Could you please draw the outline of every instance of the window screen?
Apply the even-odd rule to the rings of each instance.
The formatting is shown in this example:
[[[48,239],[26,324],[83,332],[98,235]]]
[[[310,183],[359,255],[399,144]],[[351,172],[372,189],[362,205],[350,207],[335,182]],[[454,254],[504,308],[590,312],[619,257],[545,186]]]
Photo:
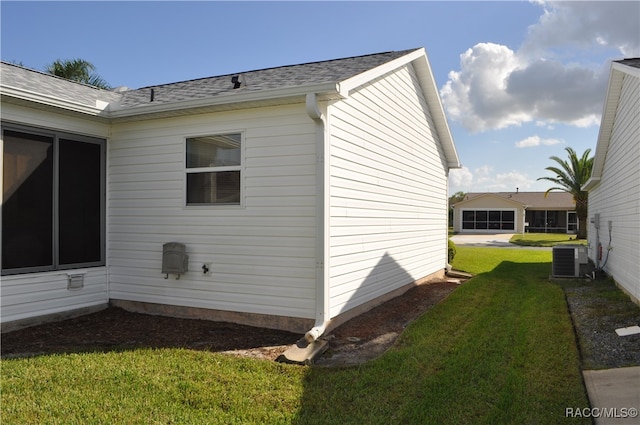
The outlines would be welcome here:
[[[3,194],[2,217],[2,274],[10,274],[61,269],[79,266],[104,265],[104,203],[105,193],[104,140],[90,138],[37,130],[5,129],[3,131]]]

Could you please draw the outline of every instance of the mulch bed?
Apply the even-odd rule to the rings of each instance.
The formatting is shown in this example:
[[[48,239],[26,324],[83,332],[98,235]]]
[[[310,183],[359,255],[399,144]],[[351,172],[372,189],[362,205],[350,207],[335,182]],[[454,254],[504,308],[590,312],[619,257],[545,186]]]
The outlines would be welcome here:
[[[1,353],[3,358],[60,353],[130,350],[140,348],[183,348],[226,353],[232,355],[274,360],[303,335],[277,330],[260,328],[224,322],[176,318],[128,312],[119,308],[110,307],[104,310],[76,318],[36,326],[2,334]],[[348,321],[324,336],[329,342],[329,349],[317,363],[324,366],[338,366],[362,363],[381,354],[391,346],[406,326],[454,290],[458,284],[443,281],[413,287],[402,295],[384,303],[363,314]]]

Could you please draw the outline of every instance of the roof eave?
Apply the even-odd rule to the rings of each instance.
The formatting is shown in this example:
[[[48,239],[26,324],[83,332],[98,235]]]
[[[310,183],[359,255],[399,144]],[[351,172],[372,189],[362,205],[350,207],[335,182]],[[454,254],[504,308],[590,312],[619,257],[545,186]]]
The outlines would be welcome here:
[[[592,177],[588,179],[586,183],[582,186],[582,190],[587,191],[589,191],[597,186],[600,182],[601,178],[599,177],[593,177],[592,175]]]
[[[91,106],[86,104],[58,98],[56,97],[20,88],[4,85],[0,87],[0,95],[4,98],[13,99],[20,101],[34,103],[49,107],[92,116],[103,117],[108,114],[109,107],[109,103],[104,101],[96,100],[96,106]]]
[[[322,83],[324,84],[289,87],[251,92],[235,93],[220,95],[214,97],[166,103],[152,103],[142,106],[120,109],[116,106],[109,113],[110,117],[114,119],[147,115],[152,115],[173,112],[181,112],[191,109],[199,109],[209,107],[282,99],[293,98],[306,95],[308,93],[314,93],[327,96],[338,95],[338,91],[336,83]]]

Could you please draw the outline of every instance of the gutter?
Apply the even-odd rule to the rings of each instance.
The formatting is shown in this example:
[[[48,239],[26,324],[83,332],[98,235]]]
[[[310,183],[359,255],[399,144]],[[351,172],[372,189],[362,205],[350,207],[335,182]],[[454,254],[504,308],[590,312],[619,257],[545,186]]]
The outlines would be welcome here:
[[[280,99],[293,98],[297,96],[303,96],[311,91],[315,93],[336,93],[336,83],[324,83],[302,87],[297,86],[273,89],[251,91],[247,91],[242,93],[228,93],[210,97],[180,101],[150,103],[145,105],[123,108],[115,104],[111,105],[109,113],[109,118],[115,119],[129,117],[133,117],[191,109],[223,105],[228,105],[249,102],[256,102]]]
[[[316,93],[307,93],[306,98],[306,112],[316,125],[316,239],[316,275],[316,302],[315,325],[304,335],[307,342],[311,343],[318,339],[325,331],[330,321],[329,302],[328,250],[328,198],[329,188],[326,176],[328,176],[329,153],[326,141],[326,118],[320,110]]]
[[[111,101],[111,102],[95,99],[95,106],[44,94],[21,88],[4,85],[0,85],[0,94],[4,97],[30,102],[112,120],[137,117],[151,116],[158,114],[174,113],[179,115],[186,110],[220,106],[224,106],[252,102],[262,102],[278,100],[295,99],[303,98],[307,93],[322,93],[326,96],[337,96],[337,83],[321,83],[301,87],[297,86],[251,91],[247,91],[240,93],[226,93],[204,98],[165,102],[150,102],[146,104],[129,107],[122,107],[119,101]]]

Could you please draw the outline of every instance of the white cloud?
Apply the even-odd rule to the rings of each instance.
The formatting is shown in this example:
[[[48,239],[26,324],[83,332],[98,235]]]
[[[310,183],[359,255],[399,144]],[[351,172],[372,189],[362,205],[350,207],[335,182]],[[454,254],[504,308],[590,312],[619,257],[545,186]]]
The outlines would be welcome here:
[[[488,165],[485,165],[481,167],[475,169],[476,174],[482,178],[484,178],[490,175],[490,174],[493,170],[493,167]]]
[[[585,49],[592,49],[595,45],[617,50],[625,57],[640,57],[640,4],[636,1],[595,1],[583,2],[561,1],[537,1],[536,3],[543,7],[545,12],[536,24],[529,27],[528,35],[522,47],[522,51],[547,51],[568,46],[573,46]]]
[[[515,191],[517,187],[520,190],[525,190],[531,187],[532,181],[527,175],[516,171],[509,171],[511,172],[495,174],[484,186],[486,191]]]
[[[461,122],[464,127],[473,132],[481,131],[493,128],[504,128],[510,125],[515,125],[531,119],[530,115],[511,107],[512,101],[505,85],[511,72],[521,66],[514,52],[505,46],[489,43],[480,43],[469,49],[460,56],[461,71],[453,71],[449,73],[449,79],[441,91],[441,96],[450,117]]]
[[[504,172],[494,172],[494,168],[488,165],[484,165],[473,170],[473,172],[466,167],[449,171],[449,193],[464,192],[499,192],[519,189],[522,190],[528,190],[535,185],[536,181],[527,175],[515,170]]]
[[[477,168],[472,172],[467,167],[451,170],[449,176],[449,192],[452,194],[459,191],[468,192],[476,192],[515,191],[516,189],[525,190],[530,189],[535,183],[535,179],[531,179],[528,175],[522,173],[514,170],[507,172],[499,173],[495,173],[493,167],[487,165]]]
[[[506,46],[490,43],[478,43],[460,56],[460,70],[449,72],[449,78],[441,90],[441,97],[450,118],[459,121],[468,131],[475,132],[510,127],[532,122],[542,125],[565,123],[580,127],[586,127],[599,124],[609,71],[609,63],[579,63],[579,59],[595,52],[601,55],[617,56],[640,56],[640,2],[552,2],[538,1],[544,12],[537,23],[531,26],[521,47],[515,51]]]
[[[449,181],[451,186],[456,188],[460,188],[469,187],[473,180],[473,175],[467,167],[463,166],[458,169],[451,169],[449,173]]]
[[[534,147],[542,145],[548,146],[565,143],[564,141],[559,139],[555,139],[551,138],[547,139],[540,138],[539,136],[535,135],[536,136],[531,136],[515,143],[516,148],[521,148]]]

